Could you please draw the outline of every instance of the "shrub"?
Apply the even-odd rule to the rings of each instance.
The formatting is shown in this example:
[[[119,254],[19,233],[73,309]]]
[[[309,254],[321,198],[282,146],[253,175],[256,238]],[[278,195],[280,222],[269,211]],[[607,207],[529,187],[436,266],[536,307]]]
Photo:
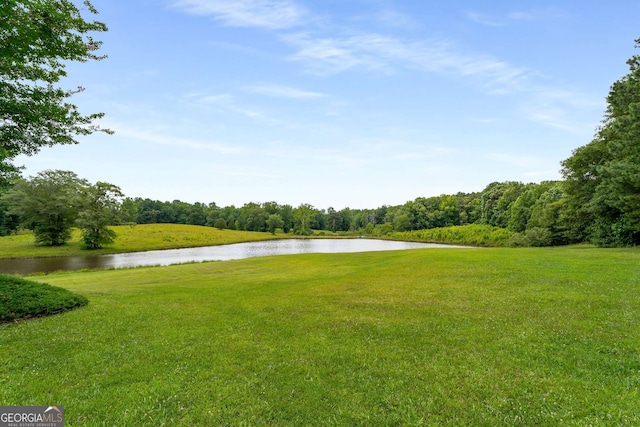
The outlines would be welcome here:
[[[46,284],[32,281],[13,276],[0,275],[0,322],[7,322],[20,319],[44,316],[67,311],[88,304],[88,300],[84,297],[62,288],[56,287]]]
[[[512,231],[502,228],[488,225],[470,224],[470,225],[446,227],[412,231],[406,232],[397,232],[392,234],[391,237],[404,240],[413,241],[433,242],[477,246],[508,246],[514,233]]]
[[[374,234],[382,236],[385,236],[390,234],[393,233],[393,225],[389,223],[383,223],[385,224],[376,225],[374,230]]]
[[[514,233],[510,238],[508,244],[508,246],[513,247],[523,247],[530,246],[530,244],[528,240],[523,233]]]
[[[534,246],[538,247],[543,246],[548,246],[552,245],[553,240],[551,232],[548,229],[539,227],[534,227],[525,231],[525,238],[528,242],[530,246]]]

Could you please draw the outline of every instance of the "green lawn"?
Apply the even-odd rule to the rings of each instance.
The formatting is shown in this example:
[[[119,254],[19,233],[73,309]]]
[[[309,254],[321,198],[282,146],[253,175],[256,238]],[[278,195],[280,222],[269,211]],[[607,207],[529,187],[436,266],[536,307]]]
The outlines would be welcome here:
[[[539,249],[436,249],[354,254],[313,254],[123,270],[57,274],[30,278],[65,288],[90,298],[89,305],[65,314],[0,326],[0,405],[63,405],[67,425],[149,426],[300,425],[611,426],[640,425],[640,250],[572,247]]]
[[[220,230],[210,227],[174,224],[144,224],[142,225],[109,227],[117,233],[117,237],[113,245],[108,246],[100,250],[90,251],[82,248],[80,230],[74,230],[72,241],[65,245],[56,247],[35,246],[32,233],[0,237],[0,258],[64,256],[129,252],[215,245],[280,238],[285,235],[274,236],[268,233],[227,230]]]

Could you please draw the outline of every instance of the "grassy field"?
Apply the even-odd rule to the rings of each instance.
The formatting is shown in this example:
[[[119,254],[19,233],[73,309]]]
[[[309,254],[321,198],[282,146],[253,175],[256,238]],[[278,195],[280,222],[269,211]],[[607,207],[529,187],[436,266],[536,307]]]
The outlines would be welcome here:
[[[284,236],[280,235],[274,236],[268,233],[227,230],[220,230],[210,227],[173,224],[144,224],[132,226],[117,226],[111,227],[118,235],[114,244],[99,250],[89,251],[82,248],[81,243],[81,236],[79,230],[74,230],[73,238],[67,245],[56,247],[35,246],[32,233],[0,237],[0,258],[63,256],[113,253],[132,252],[150,250],[205,246],[271,239]]]
[[[90,305],[65,314],[0,326],[0,402],[4,405],[64,405],[67,425],[196,426],[229,425],[324,425],[615,426],[640,424],[640,251],[634,249],[612,250],[575,247],[538,249],[437,249],[351,254],[313,254],[123,270],[54,274],[39,279],[87,296]]]

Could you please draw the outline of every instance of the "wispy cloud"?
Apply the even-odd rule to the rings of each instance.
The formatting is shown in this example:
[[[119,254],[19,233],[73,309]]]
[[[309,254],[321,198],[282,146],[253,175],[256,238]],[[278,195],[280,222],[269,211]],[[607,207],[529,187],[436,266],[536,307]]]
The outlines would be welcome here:
[[[501,121],[502,119],[495,117],[470,117],[469,120],[476,123],[485,124],[491,124],[496,123]]]
[[[195,93],[186,95],[185,100],[189,103],[229,112],[243,116],[257,122],[265,124],[274,125],[290,129],[299,127],[292,122],[280,119],[258,108],[252,106],[248,106],[238,100],[232,95],[226,93],[213,95]]]
[[[252,119],[256,119],[269,122],[270,121],[274,121],[262,112],[256,109],[240,105],[237,102],[233,96],[228,94],[208,95],[196,94],[198,95],[189,95],[188,99],[196,104],[210,106],[237,113]]]
[[[292,163],[298,163],[302,160],[314,159],[314,164],[325,169],[329,169],[351,173],[356,169],[364,170],[390,164],[399,165],[403,168],[422,168],[426,162],[432,165],[450,163],[451,159],[457,158],[465,154],[456,149],[428,143],[417,143],[399,138],[354,138],[344,140],[341,144],[332,146],[316,145],[302,145],[297,142],[284,142],[272,143],[266,151],[265,155]],[[474,153],[473,157],[477,157]]]
[[[596,108],[602,104],[599,100],[588,96],[583,93],[577,91],[566,89],[557,89],[545,87],[536,87],[534,92],[532,92],[528,98],[528,103],[522,107],[524,116],[530,120],[540,123],[546,126],[566,131],[578,135],[589,135],[593,130],[593,123],[589,120],[579,117],[585,108]]]
[[[327,97],[327,95],[322,93],[302,90],[296,88],[273,84],[265,84],[267,85],[248,86],[243,89],[250,92],[275,97],[297,99],[314,99]]]
[[[302,6],[291,0],[179,0],[174,3],[174,6],[192,14],[210,16],[230,26],[247,27],[259,27],[271,29],[285,29],[299,25],[307,12]]]
[[[333,74],[356,68],[362,68],[390,73],[397,67],[418,69],[424,71],[454,74],[479,78],[483,83],[498,90],[515,85],[529,77],[531,71],[521,67],[517,67],[488,55],[466,54],[457,51],[450,43],[440,40],[409,41],[374,33],[365,33],[341,38],[314,38],[307,34],[293,34],[283,38],[300,49],[293,55],[292,60],[303,62],[315,72],[322,74]]]
[[[292,56],[292,60],[303,62],[315,73],[327,75],[336,74],[357,67],[368,69],[381,69],[387,67],[383,57],[384,51],[376,52],[373,45],[376,35],[359,36],[340,39],[315,37],[308,34],[297,33],[284,36],[283,40],[298,48],[298,52]],[[364,41],[363,37],[369,39]]]
[[[569,117],[566,109],[556,106],[538,107],[534,106],[526,109],[525,114],[528,119],[532,121],[538,122],[546,126],[562,130],[576,134],[585,134],[586,128],[581,126]]]
[[[531,21],[535,20],[536,15],[534,13],[528,12],[512,12],[507,14],[508,19],[523,21]]]
[[[599,101],[591,99],[583,92],[564,88],[560,85],[555,86],[538,71],[516,65],[487,54],[467,52],[450,42],[440,39],[412,40],[375,33],[363,33],[344,36],[318,37],[308,33],[294,33],[282,37],[287,42],[298,49],[290,59],[304,64],[310,72],[321,75],[332,75],[349,71],[363,70],[377,73],[392,74],[400,70],[410,70],[469,80],[491,95],[515,95],[519,98],[520,111],[523,117],[546,126],[576,134],[585,134],[585,127],[589,127],[588,121],[582,120],[579,116],[585,109],[599,105]]]
[[[480,24],[488,26],[499,27],[504,25],[504,21],[497,17],[477,12],[467,11],[466,15],[470,20]]]
[[[243,148],[231,145],[173,135],[163,132],[157,131],[158,127],[154,125],[154,131],[148,128],[132,126],[125,123],[109,123],[110,127],[117,130],[117,133],[120,138],[128,138],[153,144],[166,145],[192,149],[209,151],[220,154],[238,154],[244,152]]]
[[[370,17],[365,17],[370,19],[371,18],[382,25],[389,27],[403,29],[415,29],[419,27],[418,22],[412,17],[408,15],[392,9],[387,8],[378,11]]]
[[[408,70],[467,80],[493,95],[516,95],[522,98],[520,111],[529,119],[550,127],[576,133],[581,132],[581,124],[576,124],[575,115],[569,110],[584,108],[584,102],[574,102],[580,98],[580,94],[558,94],[562,91],[547,90],[545,81],[537,71],[512,63],[482,52],[470,52],[450,41],[441,38],[415,39],[375,32],[340,28],[328,21],[322,26],[308,25],[319,21],[320,17],[314,16],[295,0],[174,0],[174,5],[186,12],[211,17],[229,26],[256,27],[276,30],[276,36],[293,50],[289,60],[302,64],[309,73],[321,76],[329,76],[350,71],[364,71],[388,75]],[[273,117],[270,113],[239,102],[229,95],[207,95],[193,100],[199,103],[234,112],[255,120],[289,127],[293,125]],[[558,17],[557,10],[520,10],[499,14],[488,14],[477,11],[465,11],[467,18],[482,25],[498,27],[517,21],[530,21]],[[328,96],[322,93],[276,84],[257,84],[243,87],[244,91],[272,97],[294,99],[319,99]],[[388,8],[380,8],[376,20],[392,26],[409,24],[409,17]],[[304,25],[304,31],[296,30]]]
[[[497,27],[501,27],[514,23],[511,21],[529,21],[531,22],[546,19],[555,19],[564,15],[554,8],[549,8],[547,9],[540,9],[528,11],[514,11],[498,15],[494,14],[490,14],[474,11],[466,11],[464,12],[468,19],[476,23],[487,26]]]

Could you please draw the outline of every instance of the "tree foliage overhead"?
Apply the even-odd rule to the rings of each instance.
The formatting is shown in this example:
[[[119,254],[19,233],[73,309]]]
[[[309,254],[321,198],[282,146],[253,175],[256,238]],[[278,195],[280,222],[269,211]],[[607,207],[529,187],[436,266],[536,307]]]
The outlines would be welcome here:
[[[82,114],[68,99],[85,88],[79,87],[73,89],[61,87],[57,85],[66,74],[65,67],[68,62],[86,62],[90,60],[103,60],[106,56],[96,55],[102,44],[88,33],[108,31],[106,25],[96,21],[87,21],[82,17],[81,10],[68,0],[3,0],[0,5],[0,98],[0,178],[8,179],[17,169],[11,162],[17,155],[33,155],[46,146],[77,143],[76,136],[92,134],[97,131],[112,132],[91,124],[97,119],[102,117],[104,113]],[[91,14],[98,14],[89,1],[85,1],[83,10]]]
[[[592,142],[575,150],[572,156],[563,162],[563,174],[566,180],[566,189],[575,212],[576,222],[581,225],[583,234],[603,245],[623,245],[640,243],[640,55],[636,55],[627,61],[631,71],[612,85],[607,100],[608,104],[603,122]],[[636,48],[640,48],[640,38],[636,42]]]

